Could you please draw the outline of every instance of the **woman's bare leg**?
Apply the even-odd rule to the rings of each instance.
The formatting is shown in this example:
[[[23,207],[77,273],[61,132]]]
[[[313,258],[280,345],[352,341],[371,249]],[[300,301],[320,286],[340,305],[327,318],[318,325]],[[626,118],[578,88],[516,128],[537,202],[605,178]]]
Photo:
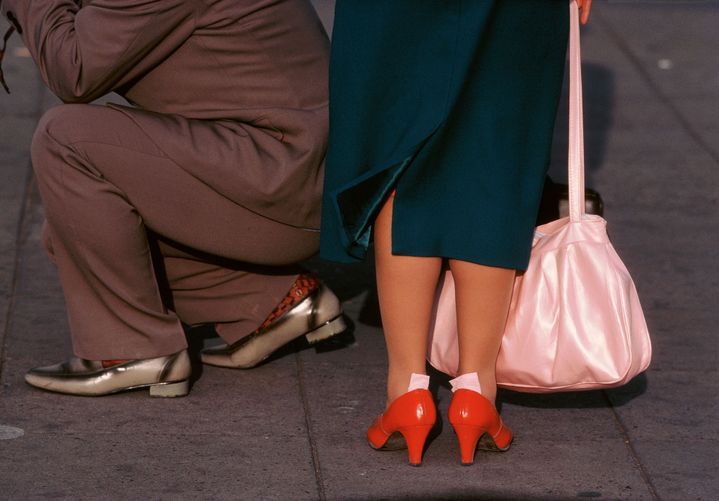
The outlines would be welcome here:
[[[387,404],[406,392],[412,373],[425,374],[428,331],[435,291],[441,269],[442,258],[404,256],[392,255],[391,234],[392,222],[393,196],[391,196],[380,211],[374,226],[374,241],[378,294],[388,356]]]
[[[494,403],[496,396],[496,377],[495,370],[497,357],[501,344],[511,298],[515,270],[481,265],[459,260],[450,260],[450,267],[455,281],[459,342],[459,374],[474,372],[478,374],[483,395]]]

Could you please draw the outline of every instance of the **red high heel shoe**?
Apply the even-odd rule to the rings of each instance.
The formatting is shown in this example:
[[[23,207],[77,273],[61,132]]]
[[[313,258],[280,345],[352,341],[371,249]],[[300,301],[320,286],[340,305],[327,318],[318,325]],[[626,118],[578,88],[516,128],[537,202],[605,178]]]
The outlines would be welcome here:
[[[473,464],[478,441],[480,441],[480,448],[486,450],[505,451],[509,449],[512,439],[512,431],[503,422],[496,409],[492,403],[478,392],[466,389],[459,389],[454,392],[449,409],[448,418],[458,438],[461,454],[461,461],[464,466]]]
[[[427,437],[436,420],[436,408],[430,391],[425,389],[417,389],[404,394],[396,399],[383,414],[377,417],[366,433],[370,446],[376,449],[384,449],[391,435],[398,432],[403,436],[407,446],[410,465],[419,466],[422,460],[422,454]]]

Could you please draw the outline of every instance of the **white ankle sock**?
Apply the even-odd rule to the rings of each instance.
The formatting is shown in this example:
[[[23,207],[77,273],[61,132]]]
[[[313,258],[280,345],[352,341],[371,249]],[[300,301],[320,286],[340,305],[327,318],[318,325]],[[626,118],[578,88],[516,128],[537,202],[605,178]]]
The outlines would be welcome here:
[[[452,387],[452,393],[459,389],[468,389],[477,392],[481,394],[481,388],[478,375],[476,372],[471,372],[459,376],[449,381]]]
[[[429,376],[427,375],[412,373],[408,389],[407,392],[412,391],[418,389],[429,389]]]

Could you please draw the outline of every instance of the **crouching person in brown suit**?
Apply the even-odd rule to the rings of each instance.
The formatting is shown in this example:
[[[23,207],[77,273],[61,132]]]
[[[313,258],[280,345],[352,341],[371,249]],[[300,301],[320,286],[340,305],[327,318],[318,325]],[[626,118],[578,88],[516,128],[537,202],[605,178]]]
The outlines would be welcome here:
[[[253,367],[282,345],[302,335],[315,342],[344,329],[339,300],[312,275],[300,272],[294,264],[317,252],[320,202],[328,124],[327,93],[328,40],[310,4],[305,0],[93,0],[3,0],[1,10],[22,36],[48,86],[65,104],[51,109],[40,122],[32,142],[32,160],[45,209],[47,247],[58,268],[67,306],[75,357],[64,363],[30,370],[25,380],[30,384],[51,391],[82,395],[100,395],[146,386],[154,397],[187,395],[190,367],[182,324],[213,323],[225,345],[203,351],[201,358],[207,364],[240,368]],[[114,90],[133,106],[102,106],[86,104]]]

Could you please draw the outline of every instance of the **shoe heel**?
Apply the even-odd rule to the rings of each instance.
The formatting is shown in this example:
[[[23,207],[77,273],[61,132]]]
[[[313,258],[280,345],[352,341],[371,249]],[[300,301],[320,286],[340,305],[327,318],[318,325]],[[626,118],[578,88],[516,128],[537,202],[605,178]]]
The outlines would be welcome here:
[[[179,397],[186,396],[189,392],[189,380],[185,380],[179,382],[154,385],[149,387],[149,393],[151,397]]]
[[[485,431],[482,427],[463,424],[453,424],[454,431],[457,436],[460,448],[462,465],[469,465],[473,464],[478,441]]]
[[[348,327],[342,315],[339,316],[314,330],[306,334],[305,337],[309,344],[313,344],[331,337],[343,331]]]
[[[427,437],[433,425],[417,425],[397,429],[404,438],[407,446],[409,463],[410,465],[417,466],[421,465],[422,459],[422,455]]]

